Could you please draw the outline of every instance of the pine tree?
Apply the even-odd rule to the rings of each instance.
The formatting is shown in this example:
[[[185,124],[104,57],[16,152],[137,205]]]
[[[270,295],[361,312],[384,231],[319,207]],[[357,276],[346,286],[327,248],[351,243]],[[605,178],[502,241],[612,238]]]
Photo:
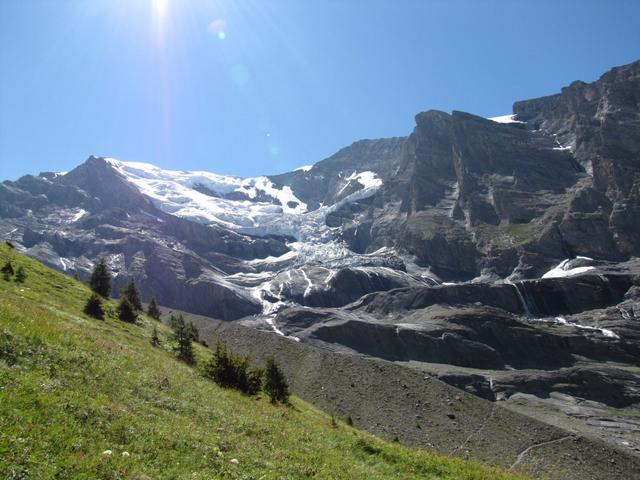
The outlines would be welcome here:
[[[4,280],[9,281],[14,274],[14,269],[11,263],[11,261],[7,261],[7,262],[2,268],[0,271],[3,275]]]
[[[118,307],[118,318],[122,321],[129,323],[136,323],[137,319],[136,311],[126,297],[121,297]]]
[[[219,385],[228,388],[233,388],[235,381],[235,374],[231,354],[224,343],[219,341],[216,345],[216,348],[212,357],[205,365],[204,368],[205,376],[211,379]]]
[[[160,345],[160,341],[157,328],[155,325],[152,332],[152,336],[150,341],[152,346],[157,347]]]
[[[199,342],[199,331],[195,325],[191,322],[189,322],[187,326],[187,328],[190,334],[193,341],[198,342]]]
[[[121,295],[127,299],[136,312],[142,311],[142,304],[140,299],[140,295],[138,290],[133,279],[130,279],[126,286],[121,290]]]
[[[174,349],[179,359],[184,361],[189,364],[195,363],[195,359],[192,342],[192,332],[188,325],[185,322],[183,316],[180,314],[176,316],[172,316],[170,324],[173,331],[172,339],[176,342]]]
[[[25,270],[23,266],[19,266],[16,272],[15,278],[15,282],[20,283],[24,283],[27,277],[26,271]]]
[[[287,381],[283,373],[273,358],[269,358],[267,361],[264,376],[264,384],[263,388],[265,392],[269,396],[272,403],[282,402],[284,404],[288,404],[290,395]]]
[[[89,298],[84,308],[84,313],[92,317],[100,320],[104,319],[104,310],[102,304],[101,297],[94,292]]]
[[[103,297],[108,298],[111,292],[111,284],[112,278],[107,266],[104,258],[100,258],[95,265],[89,281],[89,285],[92,290]]]
[[[161,314],[156,301],[155,297],[152,297],[150,302],[148,306],[147,314],[152,318],[156,320],[160,320],[160,314]]]

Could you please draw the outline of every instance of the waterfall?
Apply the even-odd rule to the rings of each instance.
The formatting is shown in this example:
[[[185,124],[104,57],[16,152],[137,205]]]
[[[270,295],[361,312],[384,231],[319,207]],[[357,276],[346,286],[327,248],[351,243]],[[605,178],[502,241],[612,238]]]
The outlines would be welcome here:
[[[538,307],[538,305],[535,299],[528,290],[526,282],[517,282],[515,285],[524,300],[527,307],[527,311],[529,312],[529,316],[535,317],[537,318],[543,316],[543,312]]]
[[[528,318],[533,316],[528,297],[526,289],[523,284],[519,282],[515,283],[509,280],[505,280],[505,283],[513,286],[514,289],[522,307],[524,313]]]

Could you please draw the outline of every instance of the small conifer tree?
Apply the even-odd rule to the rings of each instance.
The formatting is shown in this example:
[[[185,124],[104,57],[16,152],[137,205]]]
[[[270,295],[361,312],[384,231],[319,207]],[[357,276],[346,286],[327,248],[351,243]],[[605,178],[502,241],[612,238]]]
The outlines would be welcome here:
[[[280,402],[284,404],[288,404],[290,395],[287,381],[282,371],[273,358],[269,358],[266,363],[263,388],[265,392],[269,396],[272,403]]]
[[[160,320],[160,311],[156,301],[155,297],[152,297],[150,302],[148,306],[147,314],[152,318],[156,320]]]
[[[23,266],[19,266],[17,270],[15,276],[15,282],[20,283],[24,283],[27,277],[26,271],[25,270]]]
[[[104,319],[104,310],[102,304],[101,297],[94,292],[89,298],[84,308],[84,313],[92,317],[100,320]]]
[[[150,341],[152,346],[156,347],[160,346],[160,341],[157,328],[155,325],[152,331],[151,341],[150,339]]]
[[[111,292],[111,285],[112,279],[111,274],[107,266],[104,258],[100,258],[95,265],[89,280],[89,285],[92,290],[103,297],[108,298]]]
[[[2,273],[4,280],[9,281],[14,274],[15,273],[12,263],[11,265],[11,261],[7,261],[0,271]]]
[[[136,323],[137,319],[136,311],[126,297],[122,297],[118,305],[118,318],[122,321],[129,323]]]
[[[192,332],[188,325],[184,322],[184,317],[180,314],[176,316],[172,316],[170,324],[173,331],[172,339],[176,342],[174,349],[179,359],[189,364],[195,363],[195,357],[192,342]]]
[[[139,292],[137,288],[133,279],[130,279],[126,286],[121,290],[121,295],[127,299],[136,312],[142,311],[142,305]]]
[[[199,331],[195,325],[191,322],[190,321],[187,325],[187,327],[188,331],[191,336],[192,340],[196,342],[199,342]]]

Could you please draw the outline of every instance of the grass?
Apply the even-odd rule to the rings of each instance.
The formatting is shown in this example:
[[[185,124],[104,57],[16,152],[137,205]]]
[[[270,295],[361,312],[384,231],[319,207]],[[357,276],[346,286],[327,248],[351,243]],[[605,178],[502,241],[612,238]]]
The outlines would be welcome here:
[[[534,222],[526,223],[511,223],[505,220],[501,221],[499,226],[500,230],[512,238],[517,246],[522,246],[534,240],[537,232],[540,227]]]
[[[494,480],[524,478],[469,462],[415,450],[381,440],[339,422],[332,427],[331,417],[293,396],[291,407],[275,406],[263,397],[251,398],[219,387],[202,376],[198,370],[174,359],[166,327],[144,316],[135,326],[117,321],[111,301],[105,321],[94,320],[81,313],[90,292],[86,286],[2,246],[0,260],[3,265],[10,257],[14,267],[23,266],[28,276],[24,284],[0,279],[0,478],[5,479],[282,479],[314,478],[331,479],[445,479]],[[155,348],[149,344],[153,325],[158,328],[163,346]],[[199,344],[195,350],[201,365],[211,353]]]

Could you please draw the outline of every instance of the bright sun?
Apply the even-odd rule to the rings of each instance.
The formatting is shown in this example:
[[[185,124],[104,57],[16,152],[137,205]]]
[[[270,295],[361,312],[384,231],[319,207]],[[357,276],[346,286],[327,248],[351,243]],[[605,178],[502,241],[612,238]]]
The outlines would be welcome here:
[[[151,0],[154,13],[157,19],[162,20],[165,16],[167,11],[169,0]]]

